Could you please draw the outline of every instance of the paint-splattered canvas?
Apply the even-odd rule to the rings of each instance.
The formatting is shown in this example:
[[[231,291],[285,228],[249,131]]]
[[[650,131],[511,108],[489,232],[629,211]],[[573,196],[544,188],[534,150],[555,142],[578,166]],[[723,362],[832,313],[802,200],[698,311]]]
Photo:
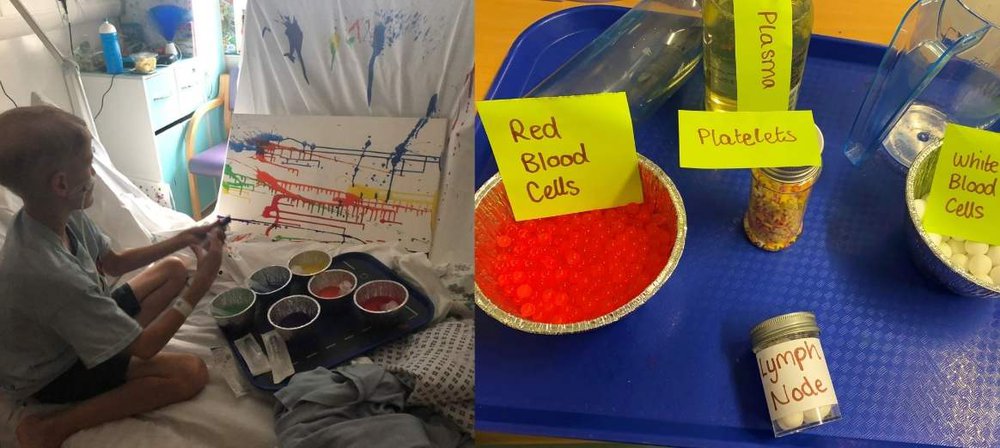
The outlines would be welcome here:
[[[277,116],[236,114],[234,118],[217,211],[232,216],[232,240],[313,241],[347,245],[399,241],[407,250],[427,251],[430,245],[432,216],[437,202],[442,154],[445,144],[447,120],[424,118]]]

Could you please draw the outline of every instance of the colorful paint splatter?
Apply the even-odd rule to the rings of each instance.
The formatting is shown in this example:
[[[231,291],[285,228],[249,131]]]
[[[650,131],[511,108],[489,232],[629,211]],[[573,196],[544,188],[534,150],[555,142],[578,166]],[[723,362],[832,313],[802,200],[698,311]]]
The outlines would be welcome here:
[[[435,24],[418,11],[410,11],[378,10],[373,18],[344,19],[347,24],[345,31],[334,31],[330,38],[331,70],[334,65],[337,53],[342,43],[352,47],[360,41],[371,45],[371,51],[367,67],[367,103],[371,106],[376,64],[386,50],[399,41],[407,40],[416,41],[432,41],[442,39],[436,32],[441,30],[444,23]],[[425,56],[437,46],[432,42],[425,42],[424,48]]]
[[[430,242],[430,224],[436,203],[442,152],[445,142],[446,120],[425,118],[418,119],[345,117],[235,115],[219,204],[219,213],[232,215],[234,236],[245,239],[292,240],[310,240],[338,244],[401,241],[405,248],[416,251],[428,251]],[[436,106],[432,98],[429,113]]]
[[[281,22],[285,29],[285,34],[288,44],[288,51],[282,55],[286,57],[294,64],[297,57],[300,64],[304,80],[309,83],[308,77],[306,73],[305,61],[302,54],[303,36],[303,32],[296,18],[292,16],[287,16],[281,15]]]

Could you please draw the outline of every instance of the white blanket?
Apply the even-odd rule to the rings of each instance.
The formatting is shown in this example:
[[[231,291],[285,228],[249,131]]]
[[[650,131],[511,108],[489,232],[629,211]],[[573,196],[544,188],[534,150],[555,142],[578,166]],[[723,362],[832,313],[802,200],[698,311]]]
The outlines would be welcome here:
[[[218,371],[211,364],[210,347],[224,345],[225,341],[208,312],[207,300],[203,300],[167,346],[164,351],[191,353],[203,358],[210,367],[210,382],[204,391],[193,400],[77,433],[64,444],[65,448],[84,447],[127,447],[156,446],[240,448],[270,447],[275,445],[271,407],[272,397],[268,394],[257,392],[237,399]],[[14,430],[18,421],[25,413],[46,412],[59,407],[34,404],[23,408],[7,400],[0,400],[0,416],[3,420],[0,430],[0,447],[14,447]],[[212,288],[214,293],[227,288],[227,282],[220,282]]]

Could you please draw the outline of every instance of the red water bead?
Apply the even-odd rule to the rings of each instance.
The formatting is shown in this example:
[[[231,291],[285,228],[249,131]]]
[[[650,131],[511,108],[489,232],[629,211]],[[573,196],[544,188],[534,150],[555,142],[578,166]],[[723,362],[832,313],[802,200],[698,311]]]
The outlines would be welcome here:
[[[510,237],[506,235],[501,235],[497,240],[497,246],[501,248],[506,248],[510,247],[513,241],[514,240]]]
[[[515,283],[519,284],[525,281],[526,279],[526,273],[523,271],[517,270],[519,271],[514,271],[511,276],[511,281]]]
[[[545,231],[541,231],[537,236],[537,240],[538,244],[543,245],[545,245],[549,243],[551,239],[551,235],[549,232]]]
[[[577,266],[582,262],[582,258],[578,252],[574,251],[570,251],[570,252],[566,254],[565,259],[566,264],[570,266]]]
[[[527,284],[523,284],[517,287],[516,293],[518,298],[523,300],[528,298],[532,296],[533,288]]]
[[[531,317],[534,313],[535,309],[535,305],[531,303],[526,303],[521,306],[520,309],[522,317],[527,317],[525,318]]]
[[[496,283],[500,286],[504,286],[510,283],[510,280],[508,275],[501,273],[496,278]],[[478,276],[477,279],[479,278]]]

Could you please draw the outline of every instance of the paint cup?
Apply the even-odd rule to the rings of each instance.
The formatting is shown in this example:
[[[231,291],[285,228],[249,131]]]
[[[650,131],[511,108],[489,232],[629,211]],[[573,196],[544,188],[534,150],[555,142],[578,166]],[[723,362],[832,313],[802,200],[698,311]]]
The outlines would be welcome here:
[[[261,268],[253,273],[248,280],[247,287],[257,294],[257,299],[258,303],[255,321],[261,324],[266,324],[267,320],[265,313],[268,308],[279,299],[289,295],[290,286],[292,278],[292,273],[287,267],[274,265]]]
[[[409,293],[406,287],[398,282],[387,280],[375,280],[366,283],[357,288],[353,302],[362,319],[374,325],[381,326],[392,326],[402,323],[408,316],[405,306],[409,297]]]
[[[268,321],[285,341],[291,341],[295,339],[304,339],[308,334],[312,333],[313,325],[320,316],[320,304],[311,297],[303,295],[293,295],[281,299],[274,303],[267,312]]]
[[[322,307],[332,310],[344,310],[346,306],[349,306],[351,293],[355,290],[358,282],[357,277],[349,271],[340,269],[332,269],[317,274],[310,279],[308,283],[308,290],[309,294],[316,298]]]
[[[303,295],[308,293],[308,282],[313,276],[327,270],[332,262],[331,256],[324,251],[316,250],[309,250],[297,254],[290,259],[287,265],[293,276],[291,294],[296,294]]]
[[[252,290],[241,287],[236,287],[223,292],[215,296],[210,303],[210,312],[220,328],[232,338],[238,338],[251,330],[254,316],[254,308],[256,304],[256,295]]]

